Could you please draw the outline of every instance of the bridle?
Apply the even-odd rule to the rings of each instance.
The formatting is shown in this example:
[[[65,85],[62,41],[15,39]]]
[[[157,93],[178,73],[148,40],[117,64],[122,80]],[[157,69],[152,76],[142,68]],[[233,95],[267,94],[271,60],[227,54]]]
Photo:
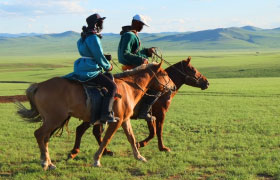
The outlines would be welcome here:
[[[190,75],[189,73],[184,70],[183,60],[182,62],[181,60],[181,64],[180,62],[183,72],[179,71],[184,77],[184,79],[185,83],[188,79],[190,79],[196,82],[200,82],[199,81],[202,77],[203,76],[198,77]],[[175,68],[178,69],[176,67],[172,66],[170,66]]]
[[[150,67],[148,67],[148,71],[149,69],[153,74],[155,78],[156,79],[158,84],[159,84],[163,87],[164,91],[159,93],[155,95],[150,94],[144,91],[144,89],[136,82],[134,82],[139,89],[143,92],[144,92],[145,95],[150,96],[160,96],[168,92],[172,93],[172,92],[176,91],[176,87],[174,83],[174,88],[169,88],[168,85],[171,81],[171,80],[168,76],[168,81],[166,82],[165,78],[164,81],[165,79],[165,84],[161,83],[158,77],[157,78],[157,74],[153,71],[152,71]],[[156,91],[158,90],[154,90],[150,88],[151,90]],[[165,75],[163,76],[167,76],[169,75]],[[150,87],[145,87],[148,88]]]
[[[189,73],[184,70],[183,60],[182,62],[181,60],[181,64],[180,62],[182,70],[174,66],[170,63],[164,59],[163,60],[162,56],[158,55],[157,52],[152,53],[157,57],[163,61],[167,64],[168,64],[168,66],[175,69],[182,75],[183,75],[185,83],[188,79],[189,79],[193,80],[197,82],[202,78],[202,76],[198,77],[198,78],[194,76],[193,76]],[[160,50],[157,48],[156,48],[156,49]]]

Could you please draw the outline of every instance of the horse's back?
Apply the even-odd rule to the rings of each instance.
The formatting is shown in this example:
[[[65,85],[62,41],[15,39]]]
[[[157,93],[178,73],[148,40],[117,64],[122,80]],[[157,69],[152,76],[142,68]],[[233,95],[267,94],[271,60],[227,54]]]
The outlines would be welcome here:
[[[55,112],[60,113],[64,115],[66,113],[72,113],[74,108],[75,109],[84,109],[86,108],[85,99],[86,99],[85,94],[83,88],[81,84],[76,82],[70,81],[66,79],[58,77],[55,77],[38,84],[38,88],[35,97],[36,104],[39,108],[43,110],[44,108],[45,113],[51,112]]]
[[[41,93],[43,97],[48,98],[68,99],[69,96],[72,96],[75,95],[77,96],[83,93],[81,91],[82,87],[79,83],[73,82],[63,78],[57,77],[55,77],[45,81],[38,84],[38,93]]]

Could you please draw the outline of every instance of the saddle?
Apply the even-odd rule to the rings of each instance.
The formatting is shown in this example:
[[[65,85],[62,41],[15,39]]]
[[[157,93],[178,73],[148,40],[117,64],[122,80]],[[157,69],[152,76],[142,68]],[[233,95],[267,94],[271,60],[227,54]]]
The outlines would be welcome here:
[[[106,88],[101,86],[101,85],[93,83],[94,82],[82,82],[77,79],[74,77],[70,78],[64,77],[64,78],[74,82],[78,83],[82,85],[85,93],[86,95],[86,103],[88,107],[90,105],[95,108],[92,108],[91,111],[94,121],[92,122],[95,122],[100,119],[101,115],[101,111],[103,98],[106,94],[108,92]],[[111,74],[107,73],[104,73],[106,76],[113,80],[114,80],[114,78]],[[115,100],[122,97],[119,93],[116,93],[115,98]]]

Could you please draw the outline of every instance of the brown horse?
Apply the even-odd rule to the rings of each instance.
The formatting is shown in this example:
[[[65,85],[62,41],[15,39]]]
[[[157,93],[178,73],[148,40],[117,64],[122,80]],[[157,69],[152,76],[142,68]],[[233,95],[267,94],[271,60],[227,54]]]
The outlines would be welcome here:
[[[190,62],[191,58],[190,57],[186,60],[183,60],[165,69],[165,70],[170,78],[175,84],[177,88],[171,95],[166,94],[162,95],[152,107],[152,112],[155,117],[156,115],[156,122],[147,122],[150,134],[146,139],[136,144],[138,148],[146,146],[149,141],[157,134],[158,140],[158,147],[160,151],[170,151],[170,149],[164,146],[163,143],[162,135],[164,120],[172,99],[176,94],[181,86],[184,84],[195,87],[198,87],[204,90],[208,88],[209,84],[205,76],[202,75],[197,69],[192,66]],[[76,136],[74,148],[71,151],[68,156],[68,158],[75,158],[80,151],[80,147],[81,139],[84,133],[90,126],[90,124],[84,121],[81,125],[76,128]],[[93,134],[100,145],[102,141],[101,135],[103,130],[102,125],[95,125],[93,128]],[[112,155],[114,154],[110,151],[105,148],[104,153],[106,155]]]
[[[33,84],[27,89],[26,93],[31,106],[30,110],[26,109],[23,105],[19,103],[18,114],[30,122],[36,122],[43,121],[42,126],[34,132],[41,154],[41,165],[45,170],[57,168],[51,163],[48,147],[48,143],[51,136],[58,128],[62,128],[69,121],[70,117],[75,117],[89,123],[90,117],[90,106],[87,106],[86,99],[86,95],[82,86],[80,83],[74,83],[62,78],[56,77],[43,82]],[[117,75],[115,80],[118,90],[122,97],[114,102],[113,108],[115,116],[119,118],[119,121],[115,123],[110,123],[106,132],[104,139],[94,157],[94,166],[100,166],[100,159],[104,150],[119,127],[122,126],[132,147],[135,158],[139,160],[146,161],[145,157],[142,157],[137,148],[135,139],[130,122],[130,117],[133,113],[134,106],[135,106],[147,90],[150,83],[156,84],[157,90],[164,91],[167,89],[174,89],[175,86],[166,73],[161,67],[162,62],[159,64],[155,64],[143,65],[131,71]],[[166,84],[158,83],[160,82],[167,82]],[[151,81],[155,79],[155,83]]]

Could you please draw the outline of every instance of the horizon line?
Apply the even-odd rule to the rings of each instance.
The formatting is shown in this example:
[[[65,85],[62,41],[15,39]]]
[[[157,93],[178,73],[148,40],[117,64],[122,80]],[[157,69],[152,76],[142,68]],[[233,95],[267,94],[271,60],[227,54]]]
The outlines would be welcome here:
[[[243,26],[237,27],[239,26],[223,27],[207,29],[192,31],[172,31],[154,32],[138,32],[140,33],[151,34],[168,33],[180,33],[193,32],[197,32],[211,30],[221,29],[238,28],[243,28],[247,27],[252,28],[256,28],[262,30],[270,30],[279,29],[280,27],[270,28],[262,28],[255,26],[245,25],[247,26]],[[67,30],[65,31],[59,32],[45,33],[29,32],[14,33],[0,32],[0,34],[16,35],[23,34],[35,34],[39,35],[56,34],[61,34],[66,32],[70,32],[81,33],[73,30]],[[105,32],[101,34],[118,34],[120,33],[109,32]]]

